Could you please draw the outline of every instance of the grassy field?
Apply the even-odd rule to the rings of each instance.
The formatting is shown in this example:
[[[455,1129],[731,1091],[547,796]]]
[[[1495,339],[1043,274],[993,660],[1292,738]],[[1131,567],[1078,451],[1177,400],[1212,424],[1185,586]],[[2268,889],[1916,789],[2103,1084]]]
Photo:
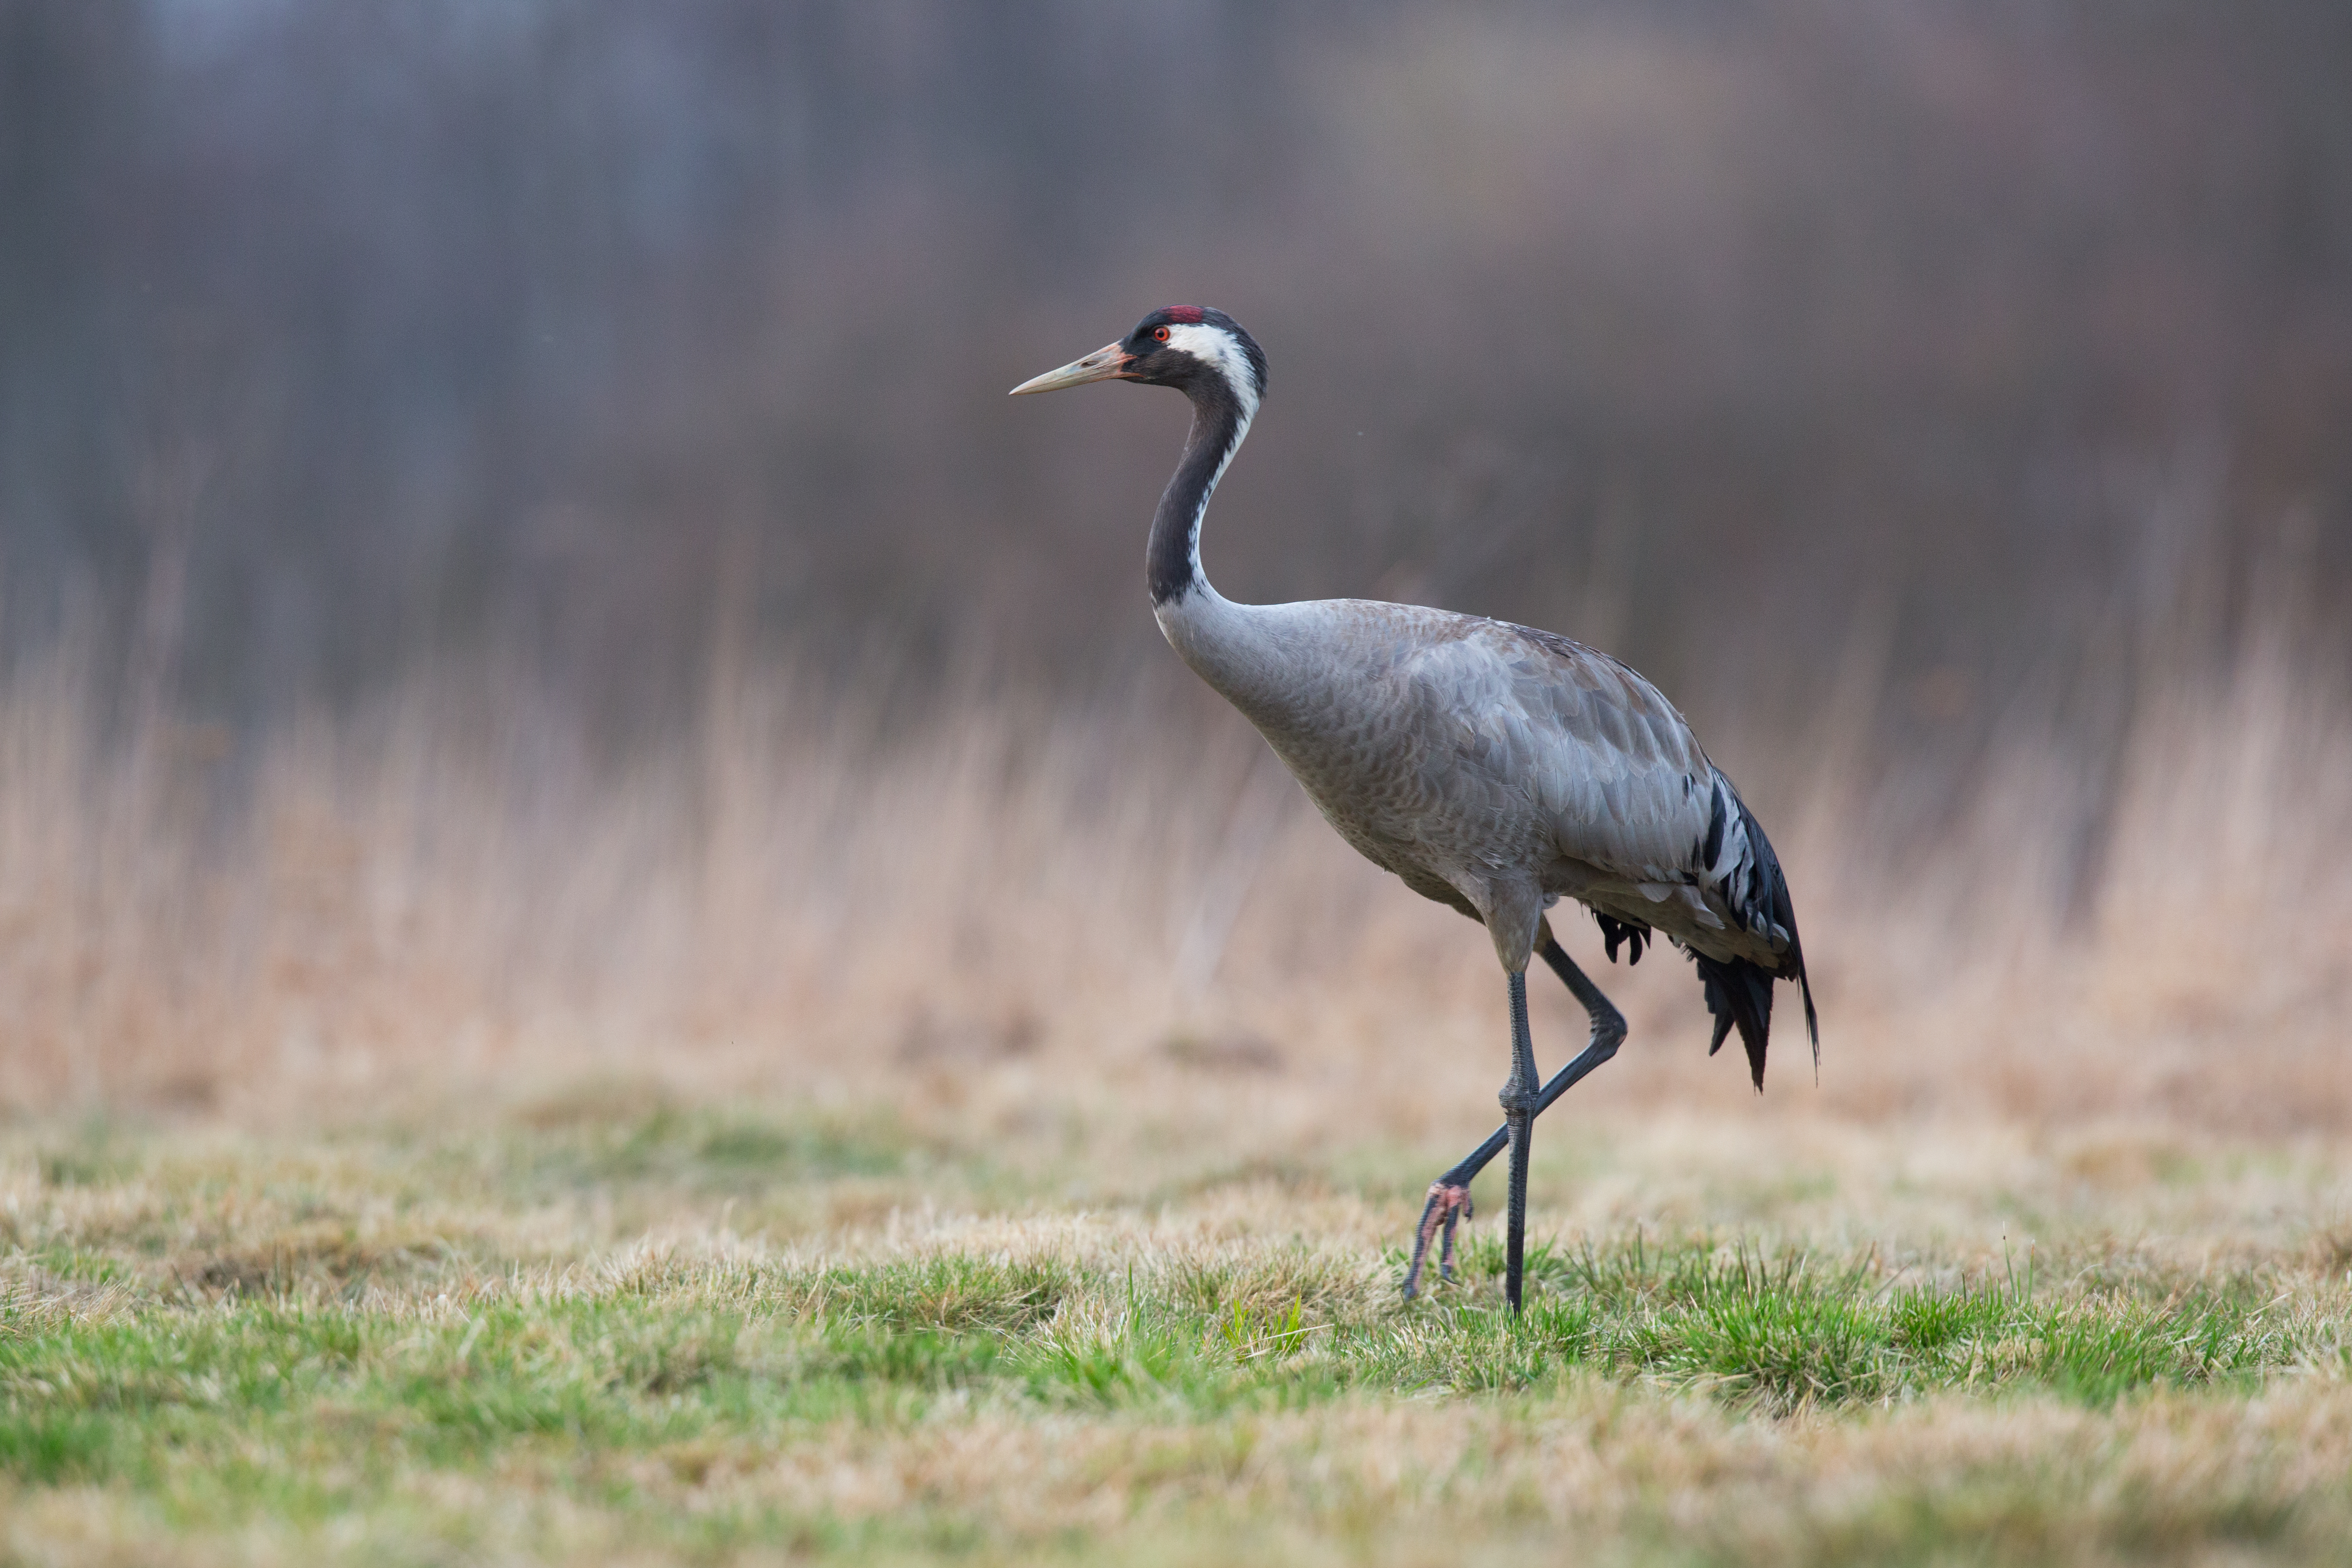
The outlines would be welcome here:
[[[1819,1077],[1785,1024],[1761,1098],[1732,1056],[1708,1059],[1698,987],[1672,954],[1610,967],[1586,920],[1559,929],[1632,1021],[1628,1047],[1541,1122],[1535,1145],[1531,1307],[1516,1325],[1498,1312],[1494,1223],[1476,1224],[1463,1279],[1408,1308],[1394,1287],[1424,1184],[1495,1123],[1507,1024],[1488,943],[1347,851],[1237,726],[1164,724],[1164,705],[1072,710],[975,700],[919,725],[785,685],[719,685],[691,743],[601,773],[470,686],[418,690],[378,713],[275,735],[237,794],[208,793],[205,740],[162,721],[115,749],[69,668],[0,683],[0,1560],[29,1563],[926,1561],[1836,1563],[2344,1561],[2352,1529],[2351,879],[2312,847],[2352,837],[2352,731],[2338,696],[2282,655],[2146,702],[2103,789],[2114,826],[2086,882],[2082,781],[2021,729],[1925,844],[1835,719],[1753,787],[1795,885],[1824,1024]],[[1559,986],[1533,996],[1539,1061],[1564,1061],[1584,1023]]]
[[[1823,1120],[1547,1121],[1538,1146],[1530,1309],[1517,1325],[1499,1311],[1496,1226],[1476,1226],[1462,1279],[1410,1307],[1393,1293],[1416,1181],[1448,1151],[1357,1144],[1274,1163],[1090,1147],[1082,1133],[1028,1159],[881,1107],[824,1115],[677,1101],[645,1086],[605,1084],[490,1110],[314,1131],[23,1123],[6,1136],[0,1173],[0,1554],[23,1563],[871,1561],[1935,1563],[2342,1561],[2352,1510],[2352,1156],[2325,1142],[1861,1127]]]

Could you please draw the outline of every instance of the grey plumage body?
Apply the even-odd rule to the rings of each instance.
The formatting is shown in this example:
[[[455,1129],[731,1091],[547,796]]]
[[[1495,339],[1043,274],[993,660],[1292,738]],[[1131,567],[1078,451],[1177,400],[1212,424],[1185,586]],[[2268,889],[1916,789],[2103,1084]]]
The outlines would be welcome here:
[[[1629,924],[1645,925],[1707,957],[1776,968],[1790,937],[1753,899],[1756,863],[1734,788],[1708,759],[1681,715],[1646,679],[1606,655],[1550,633],[1442,610],[1354,599],[1245,606],[1207,590],[1160,605],[1158,622],[1180,657],[1253,722],[1343,839],[1415,890],[1483,921],[1507,969],[1526,966],[1542,909],[1566,896]],[[1709,856],[1710,828],[1725,824]]]
[[[1218,595],[1200,564],[1200,526],[1215,487],[1245,437],[1266,385],[1265,355],[1231,318],[1200,307],[1169,307],[1146,317],[1128,338],[1013,390],[1031,394],[1110,378],[1171,385],[1186,393],[1195,414],[1183,455],[1154,513],[1146,570],[1158,624],[1179,655],[1255,725],[1343,839],[1420,893],[1483,921],[1507,974],[1512,1022],[1512,1073],[1500,1097],[1507,1123],[1431,1186],[1403,1290],[1413,1295],[1428,1246],[1442,1232],[1441,1273],[1450,1276],[1455,1221],[1470,1213],[1470,1184],[1500,1150],[1510,1149],[1505,1295],[1514,1311],[1520,1305],[1528,1152],[1534,1117],[1618,1049],[1625,1021],[1556,942],[1543,911],[1563,896],[1585,903],[1600,921],[1611,958],[1662,931],[1697,963],[1715,1025],[1711,1052],[1737,1027],[1760,1091],[1775,980],[1794,980],[1804,992],[1807,1026],[1818,1037],[1791,901],[1765,834],[1673,706],[1647,681],[1612,658],[1549,632],[1434,609],[1357,599],[1244,605]],[[1544,1083],[1536,1068],[1528,1019],[1524,971],[1538,954],[1589,1011],[1593,1033],[1585,1050]]]

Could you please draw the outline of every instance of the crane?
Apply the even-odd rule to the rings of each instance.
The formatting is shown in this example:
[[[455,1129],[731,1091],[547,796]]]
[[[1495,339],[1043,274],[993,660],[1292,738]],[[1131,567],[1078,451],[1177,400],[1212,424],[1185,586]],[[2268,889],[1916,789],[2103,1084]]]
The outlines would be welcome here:
[[[1522,1306],[1527,1168],[1533,1119],[1620,1048],[1626,1022],[1555,939],[1546,910],[1565,896],[1594,913],[1612,963],[1624,945],[1630,964],[1661,933],[1695,962],[1713,1019],[1710,1057],[1736,1028],[1761,1092],[1775,980],[1798,984],[1818,1067],[1818,1026],[1786,879],[1761,826],[1672,704],[1646,679],[1609,656],[1550,632],[1437,609],[1350,598],[1251,605],[1223,599],[1204,575],[1198,543],[1207,503],[1250,428],[1267,387],[1267,360],[1256,342],[1223,310],[1174,305],[1151,311],[1122,340],[1012,389],[1017,396],[1114,379],[1177,388],[1193,412],[1184,451],[1153,515],[1146,550],[1147,580],[1157,623],[1179,657],[1257,729],[1341,838],[1417,892],[1483,923],[1507,979],[1511,1069],[1499,1096],[1505,1124],[1430,1186],[1402,1289],[1413,1298],[1433,1238],[1441,1236],[1439,1276],[1451,1278],[1456,1221],[1471,1215],[1471,1181],[1508,1147],[1505,1296],[1514,1315]],[[1546,1083],[1538,1075],[1528,1021],[1525,971],[1539,955],[1589,1014],[1589,1045]]]

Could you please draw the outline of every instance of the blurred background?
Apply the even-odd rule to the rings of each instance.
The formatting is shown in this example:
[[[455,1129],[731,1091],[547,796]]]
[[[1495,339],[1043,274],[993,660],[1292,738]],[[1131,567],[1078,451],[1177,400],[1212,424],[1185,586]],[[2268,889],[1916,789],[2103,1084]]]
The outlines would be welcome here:
[[[1157,303],[1219,304],[1268,349],[1272,398],[1209,521],[1209,569],[1231,596],[1407,598],[1550,626],[1622,656],[1680,703],[1784,847],[1829,1020],[1817,1106],[1856,1113],[2155,1114],[2303,1127],[2352,1120],[2333,1023],[2352,1005],[2352,889],[2331,857],[2352,816],[2352,11],[2331,0],[2110,5],[2082,0],[1685,0],[1559,5],[948,4],[948,0],[0,0],[0,1102],[258,1106],[275,1096],[591,1069],[1018,1108],[1072,1074],[1220,1110],[1359,1085],[1376,1125],[1483,1114],[1504,1068],[1484,942],[1353,862],[1158,639],[1141,587],[1141,535],[1185,422],[1173,397],[1121,387],[1013,404],[1004,389],[1118,335]],[[1659,1043],[1601,1095],[1744,1094],[1736,1066],[1693,1061],[1706,1015],[1671,956],[1644,967],[1629,1009]]]

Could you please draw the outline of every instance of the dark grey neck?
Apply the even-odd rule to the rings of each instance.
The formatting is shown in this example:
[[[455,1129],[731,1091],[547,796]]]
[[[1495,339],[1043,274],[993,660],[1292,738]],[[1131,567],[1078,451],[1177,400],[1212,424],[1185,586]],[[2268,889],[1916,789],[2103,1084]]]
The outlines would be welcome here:
[[[1199,535],[1202,518],[1215,484],[1247,430],[1248,416],[1222,376],[1205,374],[1183,388],[1193,405],[1193,418],[1182,457],[1160,501],[1147,544],[1148,582],[1154,606],[1163,605],[1209,586],[1199,562]]]

